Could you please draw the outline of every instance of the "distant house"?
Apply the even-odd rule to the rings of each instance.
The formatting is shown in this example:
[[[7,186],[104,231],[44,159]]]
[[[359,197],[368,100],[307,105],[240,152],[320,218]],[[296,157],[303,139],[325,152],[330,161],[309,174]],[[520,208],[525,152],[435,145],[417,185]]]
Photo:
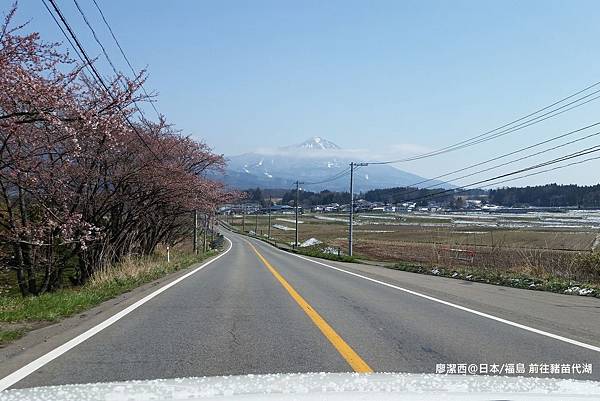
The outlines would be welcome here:
[[[336,203],[330,203],[332,204],[322,205],[316,205],[311,208],[311,211],[319,213],[324,213],[335,212],[339,211],[340,206]]]
[[[337,203],[330,203],[332,204],[325,205],[323,211],[326,212],[338,212],[340,209],[340,205]]]
[[[396,211],[401,212],[412,212],[416,207],[416,203],[414,202],[404,202],[400,204],[397,204],[396,207]]]
[[[287,205],[273,205],[271,208],[271,213],[273,213],[290,214],[295,213],[295,208],[291,206]],[[302,208],[300,205],[299,210],[300,214],[302,212]],[[268,213],[268,208],[266,210]]]
[[[471,209],[480,208],[481,208],[482,204],[482,200],[476,199],[467,199],[466,202],[466,207]]]
[[[260,203],[242,203],[240,204],[228,204],[224,205],[218,209],[218,213],[223,214],[239,214],[243,213],[248,214],[253,214],[259,211],[261,207]]]

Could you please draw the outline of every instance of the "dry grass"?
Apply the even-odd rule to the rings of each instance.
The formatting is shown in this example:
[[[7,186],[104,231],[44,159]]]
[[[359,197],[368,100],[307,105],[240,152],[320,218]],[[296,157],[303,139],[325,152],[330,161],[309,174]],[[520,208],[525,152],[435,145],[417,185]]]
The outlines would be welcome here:
[[[360,219],[355,229],[354,255],[363,259],[391,262],[414,262],[431,266],[458,267],[477,267],[493,273],[508,272],[528,274],[537,277],[556,277],[581,281],[600,283],[600,273],[582,261],[592,255],[591,248],[597,233],[593,229],[553,228],[496,228],[472,226],[464,227],[444,227],[432,225],[401,225],[397,223],[415,223],[424,220],[420,217],[405,217],[399,218],[383,216],[385,219],[367,218]],[[342,221],[318,220],[308,214],[300,217],[304,223],[299,225],[299,241],[314,237],[332,246],[345,249],[347,245],[347,225]],[[294,242],[295,232],[274,229],[270,230],[276,242]],[[258,216],[258,232],[267,233],[267,216]],[[254,230],[256,220],[255,216],[246,216],[246,231]],[[293,223],[272,220],[273,224],[281,224],[293,227]],[[234,225],[241,229],[241,218],[234,219]],[[528,216],[517,216],[514,220],[528,220]],[[326,217],[342,218],[346,216],[330,214]],[[440,221],[445,219],[435,218]]]
[[[154,275],[157,270],[166,270],[162,267],[165,263],[164,260],[160,260],[157,256],[151,257],[137,258],[129,257],[120,263],[114,266],[109,266],[96,272],[87,285],[94,287],[105,285],[112,282],[135,280]]]
[[[111,268],[105,269],[97,274],[87,283],[81,287],[67,288],[33,297],[22,297],[18,295],[0,295],[0,344],[12,341],[38,325],[56,321],[60,319],[88,309],[100,303],[173,272],[186,268],[216,252],[210,251],[202,255],[183,253],[172,255],[171,263],[167,263],[165,257],[159,256],[148,258],[129,259]]]
[[[480,246],[494,247],[501,243],[502,247],[536,249],[569,250],[577,250],[581,251],[590,250],[597,234],[594,230],[573,229],[521,228],[493,228],[472,226],[466,227],[447,227],[420,225],[400,225],[411,218],[404,218],[397,221],[386,219],[359,219],[355,229],[356,239],[413,243]],[[347,237],[347,222],[318,220],[311,216],[305,215],[300,218],[304,223],[299,225],[299,238],[303,240],[314,237],[326,242]],[[284,231],[272,228],[271,232],[273,237],[280,241],[292,241],[295,235],[294,231]],[[259,216],[257,234],[266,234],[268,230],[267,217]],[[256,225],[255,216],[246,216],[246,231],[254,230]],[[274,217],[271,223],[284,225],[293,228],[293,223],[278,221]],[[232,225],[241,229],[241,218],[237,217]],[[326,217],[341,218],[348,217],[341,215],[325,215]],[[285,218],[293,219],[293,216],[286,215]]]

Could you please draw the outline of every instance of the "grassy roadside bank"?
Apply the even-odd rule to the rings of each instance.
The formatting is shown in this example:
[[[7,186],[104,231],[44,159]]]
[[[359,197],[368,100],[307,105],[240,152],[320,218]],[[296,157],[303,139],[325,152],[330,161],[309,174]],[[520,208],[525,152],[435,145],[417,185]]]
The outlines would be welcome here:
[[[152,257],[126,260],[117,266],[100,272],[82,287],[72,287],[34,297],[23,297],[19,295],[0,295],[0,347],[19,338],[29,331],[91,308],[105,301],[127,292],[135,288],[180,270],[186,269],[194,264],[214,255],[218,251],[210,251],[204,254],[196,255],[189,253],[174,255],[169,264],[163,257]]]
[[[364,262],[391,269],[423,274],[464,280],[531,290],[546,291],[563,294],[595,297],[600,298],[600,285],[596,282],[585,282],[572,280],[568,278],[550,274],[545,272],[540,272],[536,274],[506,270],[492,269],[475,266],[459,266],[447,267],[440,265],[427,265],[411,262],[401,261],[389,264],[345,255],[338,255],[324,252],[314,247],[295,249],[257,236],[242,232],[236,227],[224,224],[229,229],[235,232],[253,237],[261,240],[286,251],[329,260],[359,263]],[[595,254],[591,254],[590,257],[585,258],[580,261],[581,267],[589,271],[592,276],[599,273],[598,267],[599,261]]]
[[[396,270],[470,281],[531,290],[546,291],[563,294],[583,296],[588,296],[600,298],[600,285],[589,283],[572,281],[565,278],[549,275],[541,275],[537,276],[521,273],[508,271],[504,272],[490,271],[483,268],[473,267],[458,267],[448,268],[439,266],[437,267],[432,267],[402,262],[384,267]]]

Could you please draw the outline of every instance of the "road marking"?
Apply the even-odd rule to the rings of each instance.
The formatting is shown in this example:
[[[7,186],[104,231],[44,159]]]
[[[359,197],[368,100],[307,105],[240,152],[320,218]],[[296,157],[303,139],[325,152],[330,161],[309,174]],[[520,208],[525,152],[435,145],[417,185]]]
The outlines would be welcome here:
[[[313,322],[354,370],[355,372],[368,373],[373,371],[369,366],[316,311],[285,279],[258,251],[248,240],[247,242],[265,266],[287,291],[300,307],[310,318]]]
[[[286,252],[278,248],[280,252],[306,260],[349,275],[357,277],[388,287],[413,295],[457,309],[482,317],[502,323],[531,332],[593,351],[600,352],[600,347],[575,340],[545,331],[528,326],[512,321],[479,311],[456,304],[421,293],[385,282],[375,279],[318,261],[297,254]]]
[[[12,373],[0,379],[0,391],[5,390],[58,357],[100,332],[152,299],[158,295],[211,264],[225,255],[230,251],[233,245],[231,241],[225,237],[229,244],[229,248],[221,254],[184,275],[160,288],[119,312],[74,338],[47,353]]]

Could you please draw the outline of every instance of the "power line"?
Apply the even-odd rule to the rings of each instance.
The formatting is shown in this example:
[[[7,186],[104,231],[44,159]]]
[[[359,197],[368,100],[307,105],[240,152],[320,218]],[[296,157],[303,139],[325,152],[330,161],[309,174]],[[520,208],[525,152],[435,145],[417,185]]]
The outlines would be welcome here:
[[[56,18],[54,14],[50,9],[45,1],[46,0],[41,0],[46,9],[51,16],[54,21],[71,46],[74,51],[83,64],[88,70],[91,74],[92,73],[84,59],[77,49],[77,48],[73,43],[70,38],[65,31],[62,26]]]
[[[421,184],[442,178],[483,165],[487,164],[494,161],[523,152],[530,149],[537,147],[574,134],[583,131],[592,127],[600,125],[600,121],[587,126],[574,130],[568,132],[531,145],[488,159],[484,161],[480,162],[443,174],[408,185],[410,187],[414,187]]]
[[[94,29],[91,24],[88,20],[87,17],[80,6],[78,0],[73,0],[78,10],[84,21],[92,33],[93,37],[96,42],[100,47],[105,57],[123,88],[126,89],[126,85],[121,80],[119,77],[119,72],[112,61],[106,50],[104,46],[98,37]],[[145,115],[138,105],[134,100],[133,102],[135,107],[142,117],[145,118]]]
[[[593,153],[600,151],[600,145],[594,145],[594,146],[583,149],[579,151],[544,162],[518,170],[508,173],[500,175],[491,179],[482,180],[468,185],[470,186],[478,185],[516,174],[524,172],[560,162],[568,160],[588,154]]]
[[[295,184],[296,189],[295,200],[295,247],[298,247],[299,239],[298,214],[299,204],[299,192],[300,190],[299,185],[315,185],[330,182],[341,178],[349,174],[351,178],[350,193],[350,216],[349,223],[350,221],[349,236],[349,255],[352,256],[352,214],[353,192],[352,179],[354,171],[356,171],[357,167],[355,167],[356,163],[352,162],[349,167],[325,179],[313,182],[304,182],[296,181]],[[361,167],[363,164],[360,164]]]
[[[99,73],[98,72],[83,47],[54,0],[48,0],[70,35],[77,48],[85,60],[86,61],[81,60],[88,65],[92,72],[92,76],[104,89],[114,102],[116,100],[110,90]],[[161,161],[144,139],[135,126],[130,120],[120,105],[116,106],[122,114],[126,121],[141,141],[154,157],[159,161]],[[49,12],[52,14],[51,10],[46,6]],[[45,4],[45,0],[41,1]],[[52,18],[57,22],[56,18]],[[64,30],[60,30],[64,33]],[[69,40],[71,44],[73,43]]]
[[[111,26],[108,22],[102,10],[98,4],[96,0],[92,0],[100,14],[102,19],[110,33],[121,54],[134,75],[136,77],[137,73],[129,59],[126,55],[122,47],[113,31]],[[161,116],[155,105],[153,101],[150,101],[150,104],[160,119]],[[144,86],[142,85],[142,89],[144,93],[148,98],[150,97]]]
[[[431,156],[434,156],[447,153],[465,148],[489,141],[509,134],[539,123],[574,109],[580,107],[597,99],[600,98],[600,95],[587,100],[557,112],[554,112],[568,106],[596,93],[600,93],[599,89],[571,103],[569,103],[549,112],[517,125],[516,126],[499,132],[491,136],[459,146],[451,148],[442,152],[437,153]]]
[[[594,146],[586,148],[576,152],[540,163],[531,166],[507,173],[461,186],[457,188],[448,189],[432,194],[430,194],[415,198],[403,200],[400,202],[420,200],[438,196],[449,193],[452,193],[458,190],[464,189],[478,185],[484,184],[504,178],[532,170],[551,165],[582,156],[600,151],[600,145],[594,145]]]
[[[587,158],[583,160],[578,161],[569,163],[564,165],[557,166],[543,170],[515,177],[510,178],[495,182],[494,185],[514,181],[533,176],[553,171],[562,169],[576,165],[582,164],[591,161],[600,159],[600,156],[594,156],[596,157]],[[469,185],[453,189],[455,190],[454,194],[459,194],[467,192],[474,188],[467,188]],[[408,200],[409,201],[416,201],[424,199],[429,197],[434,198],[440,194],[432,194]]]
[[[593,133],[546,149],[545,149],[525,156],[502,163],[496,165],[488,168],[454,178],[448,181],[451,183],[456,181],[462,179],[476,175],[502,167],[536,156],[561,148],[587,139],[600,135],[600,131]],[[412,193],[417,192],[421,189],[428,189],[436,186],[439,184],[430,184],[432,185],[414,189],[405,193],[405,195],[409,195]],[[572,133],[580,131],[600,124],[600,121],[587,127],[571,132]],[[454,171],[463,171],[469,168],[464,168]],[[485,163],[479,163],[480,165]]]
[[[496,185],[502,183],[516,180],[544,173],[561,169],[575,165],[581,164],[589,161],[596,160],[600,159],[600,156],[596,156],[594,157],[588,158],[580,161],[574,162],[569,163],[565,165],[558,166],[533,173],[531,173],[517,177],[496,182],[493,184]]]
[[[579,91],[534,112],[496,128],[473,137],[439,149],[419,155],[405,158],[385,161],[379,161],[369,162],[369,164],[388,164],[418,160],[439,155],[461,149],[494,139],[541,122],[573,109],[584,105],[599,98],[600,96],[597,96],[584,102],[580,102],[595,94],[600,93],[599,89],[561,106],[535,117],[531,117],[579,95],[596,86],[600,85],[599,81]],[[510,126],[519,122],[521,123],[512,127]]]
[[[75,5],[91,32],[95,40],[100,47],[104,55],[111,67],[113,71],[118,78],[119,72],[112,61],[107,52],[104,46],[98,37],[95,31],[84,12],[80,6],[77,0],[74,0]],[[161,116],[160,114],[154,105],[153,101],[149,99],[150,97],[142,83],[140,85],[142,90],[148,99],[148,101],[156,113],[159,120]],[[146,119],[145,114],[140,108],[135,99],[133,102],[135,107],[142,117]],[[135,78],[137,75],[136,71],[130,66],[130,67]],[[126,88],[126,84],[122,83],[123,87]],[[128,64],[130,62],[127,60]]]
[[[307,185],[314,185],[331,182],[341,178],[349,174],[350,170],[350,168],[346,168],[346,169],[340,172],[339,172],[332,176],[319,181],[313,182],[300,182],[300,184]]]
[[[115,74],[118,74],[117,69],[113,63],[101,41],[99,39],[96,33],[79,4],[77,0],[74,0],[75,5],[83,19],[86,24],[92,33],[93,36],[95,40],[100,47],[106,59],[110,65]]]
[[[349,175],[351,171],[351,170],[350,166],[344,170],[331,177],[331,178],[316,182],[301,182],[301,184],[306,185],[313,185],[330,182]],[[354,172],[355,172],[361,168],[364,167],[364,164],[357,165],[357,163],[355,163]]]
[[[568,142],[527,155],[504,163],[498,164],[494,166],[472,173],[455,178],[453,181],[459,180],[465,178],[502,167],[542,154],[576,143],[596,136],[600,135],[600,131],[594,133]],[[430,188],[431,187],[425,187]]]

